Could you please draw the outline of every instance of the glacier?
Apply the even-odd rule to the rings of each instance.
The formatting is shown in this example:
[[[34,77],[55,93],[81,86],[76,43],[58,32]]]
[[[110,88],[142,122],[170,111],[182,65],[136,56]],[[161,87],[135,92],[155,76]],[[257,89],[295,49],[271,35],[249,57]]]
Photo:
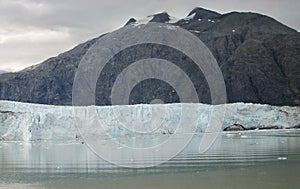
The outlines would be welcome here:
[[[238,103],[218,105],[196,104],[148,104],[117,106],[93,106],[83,107],[46,105],[25,103],[9,101],[0,101],[0,134],[1,140],[12,141],[60,140],[75,140],[80,138],[81,134],[88,135],[96,135],[103,134],[104,137],[108,132],[112,136],[117,137],[131,134],[128,130],[133,129],[153,135],[166,135],[174,133],[181,118],[181,114],[186,113],[190,115],[189,119],[181,122],[185,128],[189,128],[192,122],[196,124],[195,133],[202,133],[207,132],[207,126],[212,114],[212,108],[222,108],[226,110],[223,122],[219,131],[223,131],[227,127],[236,124],[240,124],[247,128],[268,128],[271,126],[276,126],[285,129],[291,128],[300,125],[300,107],[276,106],[247,103]],[[95,120],[103,126],[101,127],[78,127],[78,126]],[[161,116],[153,125],[150,120],[154,116]],[[132,126],[124,129],[124,123]],[[142,123],[140,124],[134,124],[134,119],[139,120],[135,123]],[[191,130],[187,129],[187,132]]]

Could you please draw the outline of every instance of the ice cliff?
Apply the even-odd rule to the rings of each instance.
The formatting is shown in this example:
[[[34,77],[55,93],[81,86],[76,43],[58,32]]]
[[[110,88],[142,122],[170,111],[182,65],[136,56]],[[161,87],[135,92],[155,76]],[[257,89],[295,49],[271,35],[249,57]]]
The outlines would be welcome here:
[[[146,123],[152,116],[163,115],[161,122],[154,126],[144,124],[140,124],[138,130],[142,131],[145,127],[145,131],[151,134],[172,134],[175,130],[175,125],[179,122],[182,113],[192,114],[196,120],[185,120],[182,122],[183,126],[189,127],[191,122],[196,123],[196,132],[206,132],[206,127],[211,115],[211,108],[225,108],[225,115],[221,131],[225,128],[234,124],[240,124],[247,128],[267,128],[271,126],[276,126],[280,128],[290,128],[300,125],[300,107],[280,107],[267,105],[238,103],[213,106],[202,104],[176,104],[154,105],[115,106],[104,106],[98,107],[94,106],[84,107],[41,105],[7,101],[0,101],[0,135],[3,140],[16,140],[20,141],[41,140],[72,140],[78,138],[80,135],[76,125],[83,124],[88,121],[92,121],[96,118],[103,126],[101,129],[88,127],[82,132],[94,134],[96,132],[108,133],[112,136],[121,136],[129,133],[122,127],[122,122],[132,124],[132,118],[137,119],[142,123]],[[182,111],[183,106],[185,111]]]

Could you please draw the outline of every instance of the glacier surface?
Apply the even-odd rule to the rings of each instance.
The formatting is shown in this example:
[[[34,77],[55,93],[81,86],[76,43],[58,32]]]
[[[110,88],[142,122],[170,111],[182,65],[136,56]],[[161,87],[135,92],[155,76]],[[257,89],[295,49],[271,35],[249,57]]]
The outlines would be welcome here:
[[[128,106],[92,106],[86,107],[58,106],[34,104],[6,101],[0,101],[0,135],[2,139],[10,141],[58,140],[73,140],[79,137],[82,133],[89,135],[109,134],[115,137],[133,134],[128,131],[133,129],[140,132],[145,131],[145,133],[153,135],[160,134],[170,134],[174,133],[183,113],[191,115],[189,119],[181,121],[184,127],[189,128],[192,124],[196,124],[195,129],[196,133],[205,133],[211,116],[212,108],[225,108],[225,115],[220,132],[225,128],[234,124],[240,124],[247,128],[261,128],[273,126],[277,126],[283,128],[288,128],[300,125],[300,107],[279,107],[267,105],[244,103],[239,103],[219,105],[193,104],[134,105]],[[81,126],[86,123],[96,121],[97,123],[91,125],[87,127]],[[154,122],[148,121],[156,116],[162,116]],[[124,124],[131,126],[124,128]],[[187,129],[187,132],[191,130]]]

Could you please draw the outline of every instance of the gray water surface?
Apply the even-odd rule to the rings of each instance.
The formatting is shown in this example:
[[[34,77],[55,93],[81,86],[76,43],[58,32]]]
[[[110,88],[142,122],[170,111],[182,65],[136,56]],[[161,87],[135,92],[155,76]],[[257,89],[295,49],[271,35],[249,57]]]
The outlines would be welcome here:
[[[166,189],[193,188],[287,188],[299,188],[300,182],[300,130],[270,130],[268,131],[233,132],[221,133],[211,148],[204,155],[197,152],[202,136],[197,134],[183,152],[168,162],[152,168],[136,169],[121,168],[104,161],[96,155],[84,144],[79,141],[66,141],[14,142],[0,142],[0,189],[9,188],[46,188],[70,188],[74,189],[81,188],[121,188],[125,189],[162,188]]]

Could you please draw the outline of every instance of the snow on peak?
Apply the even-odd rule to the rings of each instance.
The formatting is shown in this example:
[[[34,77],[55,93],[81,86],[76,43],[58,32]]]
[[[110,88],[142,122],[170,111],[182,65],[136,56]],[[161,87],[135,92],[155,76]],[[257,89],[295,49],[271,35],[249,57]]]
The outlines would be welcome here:
[[[188,24],[190,20],[196,20],[200,22],[200,21],[204,20],[208,20],[208,22],[214,23],[218,21],[218,19],[217,19],[220,15],[221,14],[211,11],[200,8],[196,8],[191,12],[189,13],[187,17],[181,19],[171,16],[166,12],[163,12],[147,16],[146,18],[140,19],[135,20],[137,19],[132,18],[128,21],[126,25],[130,25],[129,24],[136,26],[142,25],[146,24],[150,22],[167,23],[174,24],[180,21],[182,21],[187,24]]]
[[[174,23],[177,23],[180,19],[176,17],[170,16],[169,18],[171,19],[167,22],[172,24]]]
[[[140,19],[137,20],[132,18],[128,21],[126,25],[130,24],[136,26],[143,25],[148,23],[151,22],[168,23],[173,24],[179,21],[180,19],[176,17],[171,16],[166,12],[156,14],[147,16],[146,18]]]
[[[194,13],[182,19],[185,20],[189,20],[194,19],[194,18],[196,14],[197,13]]]
[[[133,23],[133,25],[138,26],[139,25],[143,25],[148,23],[153,19],[153,15],[150,15],[145,18],[136,20],[137,21]]]
[[[187,15],[189,16],[193,14],[195,14],[194,19],[199,19],[199,18],[203,19],[208,18],[216,18],[222,15],[218,13],[210,10],[205,9],[198,7],[194,9]]]

